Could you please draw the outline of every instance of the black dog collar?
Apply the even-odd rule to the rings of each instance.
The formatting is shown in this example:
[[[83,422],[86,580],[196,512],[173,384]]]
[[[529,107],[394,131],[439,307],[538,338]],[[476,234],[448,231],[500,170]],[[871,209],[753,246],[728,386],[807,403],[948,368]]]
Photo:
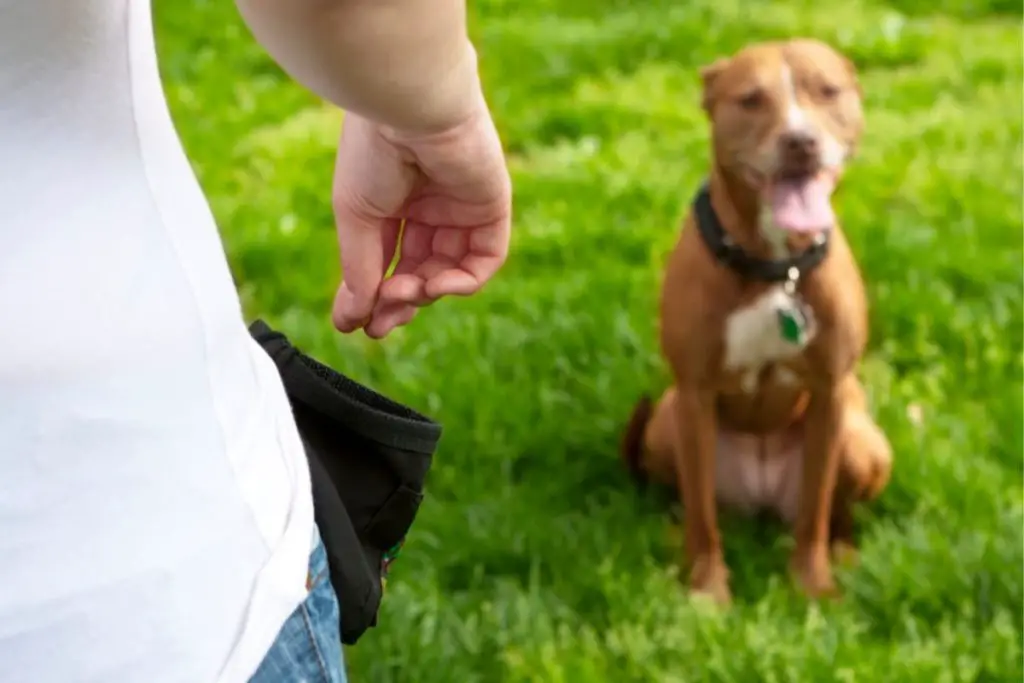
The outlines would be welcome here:
[[[786,259],[768,260],[752,257],[735,244],[727,234],[712,207],[708,183],[704,183],[693,200],[693,208],[698,230],[706,245],[718,262],[730,268],[743,278],[762,281],[796,283],[801,277],[821,264],[827,253],[830,241],[828,232],[822,233],[812,245],[801,253]]]

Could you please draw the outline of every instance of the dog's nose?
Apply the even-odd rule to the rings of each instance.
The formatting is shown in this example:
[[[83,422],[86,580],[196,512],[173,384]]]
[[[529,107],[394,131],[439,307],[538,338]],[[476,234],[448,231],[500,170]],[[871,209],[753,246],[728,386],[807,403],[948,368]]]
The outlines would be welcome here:
[[[794,159],[805,159],[817,156],[818,150],[818,142],[817,137],[810,133],[803,131],[794,131],[785,133],[780,137],[780,145],[782,150],[787,157]]]

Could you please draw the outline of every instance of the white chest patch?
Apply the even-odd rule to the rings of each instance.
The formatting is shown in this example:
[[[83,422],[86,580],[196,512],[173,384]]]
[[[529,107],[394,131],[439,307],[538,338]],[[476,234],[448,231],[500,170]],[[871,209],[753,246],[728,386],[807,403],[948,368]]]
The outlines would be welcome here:
[[[750,393],[756,390],[758,377],[764,366],[798,356],[813,338],[816,331],[813,319],[808,321],[807,334],[800,344],[785,339],[780,328],[779,311],[793,306],[793,300],[780,285],[771,288],[749,305],[730,314],[726,320],[724,365],[727,370],[741,372],[743,389]]]

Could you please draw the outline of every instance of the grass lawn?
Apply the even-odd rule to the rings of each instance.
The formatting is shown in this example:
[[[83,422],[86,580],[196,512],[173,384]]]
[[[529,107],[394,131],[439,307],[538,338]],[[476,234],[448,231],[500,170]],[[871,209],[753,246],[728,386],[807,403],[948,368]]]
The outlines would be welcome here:
[[[247,35],[230,2],[159,0],[156,7],[164,73],[177,122],[218,218],[248,315],[264,317],[335,367],[441,419],[447,425],[425,505],[389,586],[380,626],[347,654],[353,683],[804,681],[1022,681],[1022,502],[1022,85],[1021,4],[1010,0],[945,0],[740,2],[736,0],[476,0],[473,24],[490,98],[514,168],[516,215],[513,255],[500,276],[478,297],[440,302],[383,343],[333,333],[328,310],[340,274],[328,195],[339,115],[284,79]],[[868,135],[838,199],[839,211],[870,288],[872,337],[863,373],[875,413],[896,448],[894,479],[878,503],[862,514],[862,564],[840,576],[847,596],[840,604],[815,606],[798,599],[785,578],[789,536],[736,519],[725,519],[724,538],[738,604],[725,615],[690,605],[674,577],[678,540],[662,501],[641,497],[628,485],[615,454],[619,432],[638,393],[659,390],[667,380],[655,339],[657,285],[686,204],[707,168],[707,132],[698,104],[696,67],[755,39],[797,34],[822,37],[846,51],[860,66],[867,97]]]

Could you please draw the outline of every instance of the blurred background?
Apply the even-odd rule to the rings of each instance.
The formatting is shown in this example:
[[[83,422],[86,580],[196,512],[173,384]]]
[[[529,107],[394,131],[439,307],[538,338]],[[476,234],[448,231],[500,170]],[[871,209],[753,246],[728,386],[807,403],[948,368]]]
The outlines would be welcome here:
[[[469,4],[487,92],[514,171],[516,213],[512,256],[502,273],[476,298],[440,302],[383,342],[335,334],[328,315],[340,272],[329,197],[340,113],[289,82],[254,43],[227,0],[156,0],[155,7],[163,74],[177,125],[215,211],[248,317],[262,316],[326,363],[441,420],[446,428],[422,511],[390,579],[379,626],[346,653],[353,683],[808,681],[1020,681],[1024,586],[1022,413],[1022,10],[1020,0],[793,0],[785,2],[722,0],[477,0]],[[639,393],[660,391],[667,380],[655,339],[658,287],[665,256],[677,238],[681,216],[707,168],[707,130],[699,105],[697,68],[753,40],[799,35],[823,38],[853,58],[861,71],[869,123],[863,148],[837,197],[839,213],[868,283],[873,338],[862,370],[875,414],[895,445],[894,481],[876,504],[862,513],[862,565],[841,575],[847,598],[839,604],[810,606],[794,597],[784,573],[790,539],[778,529],[726,517],[723,532],[737,606],[723,615],[690,606],[675,579],[679,542],[664,500],[636,493],[615,456],[619,433]]]

